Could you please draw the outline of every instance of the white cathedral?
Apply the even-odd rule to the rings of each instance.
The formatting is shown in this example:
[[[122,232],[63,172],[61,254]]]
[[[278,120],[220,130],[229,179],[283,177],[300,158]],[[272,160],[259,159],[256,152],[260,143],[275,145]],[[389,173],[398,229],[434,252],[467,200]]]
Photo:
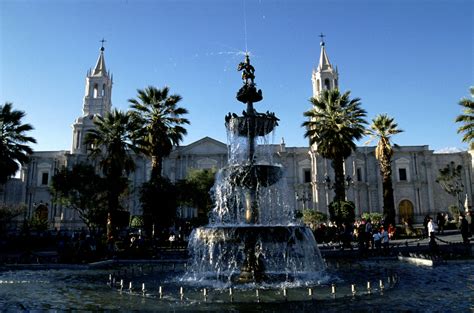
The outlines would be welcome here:
[[[85,133],[94,127],[93,120],[94,115],[103,115],[111,110],[112,76],[106,69],[104,51],[102,46],[96,65],[87,75],[81,116],[76,119],[72,126],[72,145],[70,150],[56,151],[37,151],[32,155],[30,163],[22,168],[20,178],[10,180],[0,192],[0,201],[7,203],[24,203],[28,209],[22,218],[29,219],[37,213],[48,219],[50,229],[76,229],[84,226],[75,211],[56,204],[49,190],[52,176],[63,166],[70,168],[75,164],[86,161],[86,151],[83,141]],[[397,221],[408,217],[420,223],[425,215],[447,210],[449,206],[458,203],[457,199],[444,191],[436,181],[439,171],[451,162],[462,166],[463,195],[472,203],[474,184],[474,150],[452,153],[436,153],[425,146],[402,146],[397,149],[392,159],[393,182]],[[329,161],[318,155],[313,147],[287,147],[283,141],[279,144],[269,145],[275,162],[283,165],[292,201],[296,210],[312,209],[327,213],[327,207],[333,197],[330,180],[334,178],[334,173]],[[374,153],[375,147],[359,147],[345,162],[345,174],[350,178],[347,182],[347,198],[356,204],[356,216],[366,212],[383,212],[382,183],[378,164]],[[190,169],[223,168],[227,163],[227,144],[208,137],[203,138],[186,146],[176,147],[168,158],[164,160],[163,174],[173,181],[184,179]],[[312,73],[313,96],[317,98],[324,89],[338,88],[338,71],[330,62],[322,41],[319,63]],[[136,170],[129,177],[132,186],[131,190],[135,190],[123,204],[129,211],[131,215],[142,215],[137,190],[149,177],[151,163],[145,157],[136,156]],[[189,218],[197,216],[197,211],[192,208],[180,208],[178,215],[182,218]]]

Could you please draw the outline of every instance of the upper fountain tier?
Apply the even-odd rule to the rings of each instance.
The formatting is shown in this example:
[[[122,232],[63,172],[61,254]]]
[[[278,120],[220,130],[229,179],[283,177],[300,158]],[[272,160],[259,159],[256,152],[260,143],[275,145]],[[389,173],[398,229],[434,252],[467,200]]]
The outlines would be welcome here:
[[[274,127],[278,125],[278,119],[273,112],[259,113],[253,107],[253,103],[261,101],[263,98],[261,89],[257,89],[254,81],[255,77],[255,68],[250,63],[249,55],[246,53],[245,61],[238,64],[238,71],[242,71],[243,86],[239,90],[236,97],[238,101],[247,104],[247,109],[242,112],[242,117],[234,113],[229,113],[225,119],[227,128],[239,136],[253,138],[257,136],[264,136],[273,131]]]
[[[228,113],[225,118],[226,128],[235,134],[241,137],[248,137],[250,133],[256,136],[264,136],[272,132],[274,128],[278,125],[278,119],[273,112],[259,113],[254,110],[250,116],[246,111],[242,111],[242,116],[238,116],[237,114],[233,113]]]

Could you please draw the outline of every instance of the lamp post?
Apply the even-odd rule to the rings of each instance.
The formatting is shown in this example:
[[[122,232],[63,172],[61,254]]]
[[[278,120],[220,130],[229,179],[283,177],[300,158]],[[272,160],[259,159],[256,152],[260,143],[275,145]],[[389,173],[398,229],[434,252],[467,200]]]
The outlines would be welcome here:
[[[332,190],[336,188],[336,184],[334,180],[334,183],[329,176],[330,175],[325,175],[323,179],[318,182],[325,185],[326,189]],[[344,181],[344,185],[345,189],[349,189],[353,184],[354,186],[354,182],[351,176],[349,175],[347,175]]]
[[[307,190],[302,190],[300,193],[296,192],[295,193],[295,197],[297,202],[302,202],[302,204],[303,212],[306,208],[306,202],[312,200],[311,193]]]

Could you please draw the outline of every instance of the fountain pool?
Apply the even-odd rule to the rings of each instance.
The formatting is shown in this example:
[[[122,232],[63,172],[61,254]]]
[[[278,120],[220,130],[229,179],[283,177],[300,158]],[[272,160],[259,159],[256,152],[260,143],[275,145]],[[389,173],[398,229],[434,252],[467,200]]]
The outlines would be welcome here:
[[[283,294],[284,285],[264,287],[260,290],[260,302],[256,299],[254,287],[250,286],[245,290],[234,289],[234,299],[231,303],[227,288],[209,289],[207,301],[203,298],[202,287],[177,283],[174,277],[183,273],[183,268],[172,270],[171,264],[162,268],[157,265],[116,266],[103,269],[78,270],[74,269],[46,270],[42,269],[14,270],[5,267],[0,269],[0,312],[37,311],[95,310],[116,311],[230,312],[246,311],[255,312],[283,312],[293,310],[335,312],[350,310],[369,312],[398,312],[402,311],[425,312],[468,312],[473,309],[472,302],[474,295],[474,263],[462,263],[443,265],[436,267],[418,267],[397,261],[365,262],[354,264],[328,264],[326,282],[314,288],[313,297],[309,298],[307,290],[309,286],[301,286],[288,289],[286,299]],[[118,287],[110,288],[107,284],[109,273],[123,273],[126,284],[124,291],[120,292]],[[396,274],[397,279],[395,288],[389,288],[387,281],[382,295],[378,287],[377,281],[380,277],[387,278],[389,274]],[[365,289],[367,279],[373,282],[373,290],[369,295]],[[138,289],[131,294],[127,291],[130,279]],[[147,297],[141,294],[140,287],[143,282],[147,285]],[[336,295],[335,300],[331,293],[331,283],[336,284]],[[357,289],[356,295],[352,296],[350,286],[354,283]],[[158,287],[163,286],[163,299],[158,298]],[[184,290],[184,299],[180,300],[179,291],[182,286]]]

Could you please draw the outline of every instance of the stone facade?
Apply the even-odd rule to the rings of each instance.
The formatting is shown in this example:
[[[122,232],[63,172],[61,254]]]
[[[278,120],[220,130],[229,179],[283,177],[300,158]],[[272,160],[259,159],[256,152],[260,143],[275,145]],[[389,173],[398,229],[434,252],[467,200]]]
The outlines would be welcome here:
[[[94,126],[92,122],[94,115],[102,115],[110,111],[112,106],[111,101],[112,77],[105,67],[104,51],[102,47],[95,69],[89,71],[86,78],[86,87],[83,105],[83,113],[72,125],[72,146],[70,151],[38,151],[34,153],[29,164],[22,168],[20,179],[11,179],[0,191],[0,199],[5,203],[24,203],[28,210],[23,218],[30,218],[41,210],[50,222],[50,227],[60,229],[76,229],[84,226],[75,211],[54,203],[54,196],[48,191],[52,176],[63,166],[70,168],[75,164],[88,161],[83,140],[84,134]],[[468,152],[437,154],[426,146],[404,146],[396,149],[392,161],[394,195],[397,218],[410,217],[416,222],[421,222],[424,215],[446,210],[450,205],[458,203],[456,199],[445,192],[436,181],[440,169],[452,162],[463,167],[462,179],[464,187],[464,193],[471,204],[474,187],[473,162],[474,149]],[[315,147],[286,147],[283,138],[281,144],[272,144],[264,149],[273,156],[273,161],[284,166],[285,179],[288,185],[288,195],[296,210],[313,209],[327,213],[327,205],[333,200],[333,191],[330,187],[335,176],[329,160],[323,158],[316,153]],[[374,147],[359,147],[345,162],[345,173],[351,178],[347,182],[347,199],[355,202],[358,215],[364,212],[383,212],[382,184],[378,163],[375,158]],[[186,178],[190,169],[222,168],[227,164],[228,148],[226,144],[209,137],[205,137],[191,144],[175,148],[169,157],[164,160],[163,174],[174,181]],[[312,74],[313,96],[317,97],[325,89],[338,87],[338,72],[329,61],[324,44],[322,44],[319,64]],[[136,169],[129,177],[132,192],[123,204],[132,215],[141,215],[141,210],[138,195],[138,188],[149,178],[151,166],[148,159],[135,155]],[[184,218],[193,217],[198,213],[192,208],[180,208],[178,215]],[[224,116],[222,130],[224,132]]]

